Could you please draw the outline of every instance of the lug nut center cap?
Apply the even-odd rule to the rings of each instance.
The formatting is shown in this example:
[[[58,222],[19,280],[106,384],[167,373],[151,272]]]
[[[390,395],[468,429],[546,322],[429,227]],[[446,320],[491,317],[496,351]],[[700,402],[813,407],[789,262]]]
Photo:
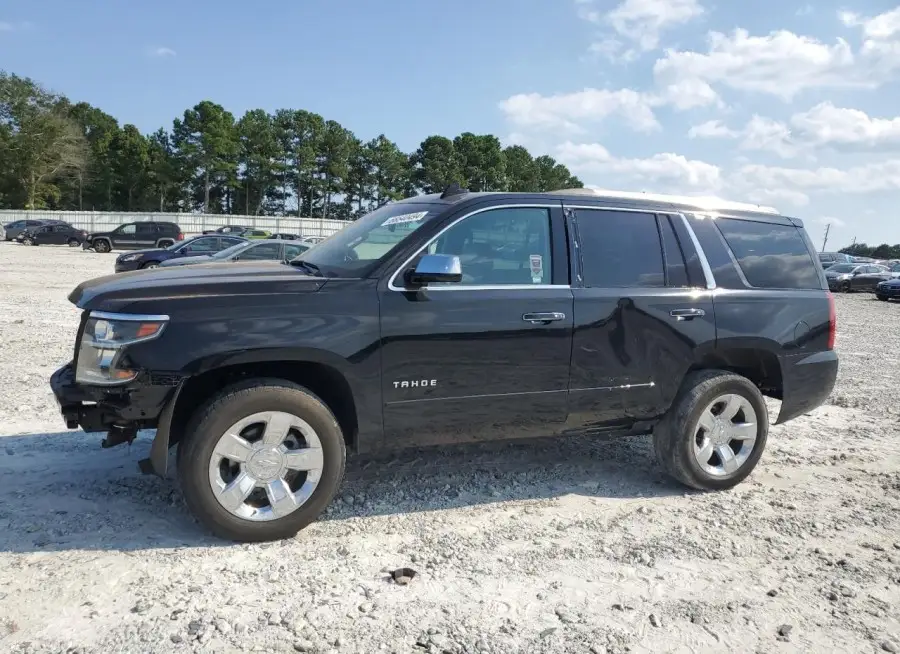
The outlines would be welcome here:
[[[249,458],[246,465],[251,475],[258,480],[263,481],[269,481],[278,478],[283,468],[284,458],[281,452],[277,448],[267,447],[255,451]]]

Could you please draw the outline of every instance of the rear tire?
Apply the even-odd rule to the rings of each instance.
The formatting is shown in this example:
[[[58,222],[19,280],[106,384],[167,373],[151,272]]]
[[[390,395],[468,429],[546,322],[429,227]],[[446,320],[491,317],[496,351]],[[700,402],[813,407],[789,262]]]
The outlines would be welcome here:
[[[769,425],[766,405],[758,388],[746,377],[722,370],[706,370],[689,374],[667,414],[654,430],[653,439],[657,460],[666,473],[687,486],[700,490],[724,490],[734,487],[746,478],[756,466],[766,446]],[[718,400],[722,400],[719,416],[716,409]],[[727,417],[736,405],[738,413]],[[735,440],[728,440],[734,434]]]
[[[103,239],[98,239],[93,242],[93,248],[95,252],[102,253],[106,253],[110,252],[111,248],[109,242]]]
[[[259,378],[225,388],[195,412],[178,447],[178,474],[186,502],[192,512],[208,529],[221,538],[242,542],[256,542],[290,538],[314,521],[331,502],[343,479],[346,455],[343,433],[330,409],[316,396],[303,387],[281,379]],[[296,457],[311,455],[309,467],[297,467]],[[277,511],[272,499],[279,495],[289,499]],[[280,444],[276,443],[279,430],[285,434]],[[229,439],[229,434],[237,432],[238,438]],[[237,495],[245,487],[252,491]],[[270,439],[270,427],[275,437]]]

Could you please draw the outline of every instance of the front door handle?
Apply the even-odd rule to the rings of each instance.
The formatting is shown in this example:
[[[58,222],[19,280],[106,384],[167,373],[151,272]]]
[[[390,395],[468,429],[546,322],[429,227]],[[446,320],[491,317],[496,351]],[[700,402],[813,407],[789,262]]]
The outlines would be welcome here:
[[[558,312],[537,312],[533,313],[524,313],[521,320],[535,324],[545,324],[551,322],[564,320],[566,316],[564,313]]]
[[[679,321],[690,320],[696,317],[701,317],[705,316],[705,310],[698,308],[685,308],[683,309],[674,309],[670,311],[670,315]]]

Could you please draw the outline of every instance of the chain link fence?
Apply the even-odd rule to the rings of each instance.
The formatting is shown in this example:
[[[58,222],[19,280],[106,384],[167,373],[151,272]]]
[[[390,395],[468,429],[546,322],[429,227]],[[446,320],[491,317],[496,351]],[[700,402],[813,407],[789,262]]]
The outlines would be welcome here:
[[[119,212],[52,211],[0,210],[0,224],[6,224],[20,220],[61,220],[87,232],[109,231],[124,223],[144,221],[158,221],[173,222],[179,225],[185,234],[195,234],[227,225],[238,225],[267,231],[298,234],[304,237],[321,236],[328,236],[350,224],[346,221],[327,219],[278,216],[256,216],[211,214]]]

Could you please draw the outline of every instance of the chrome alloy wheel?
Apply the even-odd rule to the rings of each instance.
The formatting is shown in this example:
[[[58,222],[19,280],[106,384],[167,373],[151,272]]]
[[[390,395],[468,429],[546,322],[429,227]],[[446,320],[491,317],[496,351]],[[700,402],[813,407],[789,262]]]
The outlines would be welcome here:
[[[738,470],[745,464],[752,453],[757,436],[757,415],[752,405],[746,398],[736,394],[728,394],[717,397],[702,412],[698,421],[693,441],[693,451],[697,462],[706,473],[718,477],[730,475]]]
[[[284,517],[301,507],[312,495],[320,480],[323,468],[323,455],[321,442],[315,431],[306,421],[289,413],[273,411],[253,414],[237,422],[220,437],[213,451],[209,465],[209,481],[214,495],[222,507],[237,517],[255,521],[266,521]]]

